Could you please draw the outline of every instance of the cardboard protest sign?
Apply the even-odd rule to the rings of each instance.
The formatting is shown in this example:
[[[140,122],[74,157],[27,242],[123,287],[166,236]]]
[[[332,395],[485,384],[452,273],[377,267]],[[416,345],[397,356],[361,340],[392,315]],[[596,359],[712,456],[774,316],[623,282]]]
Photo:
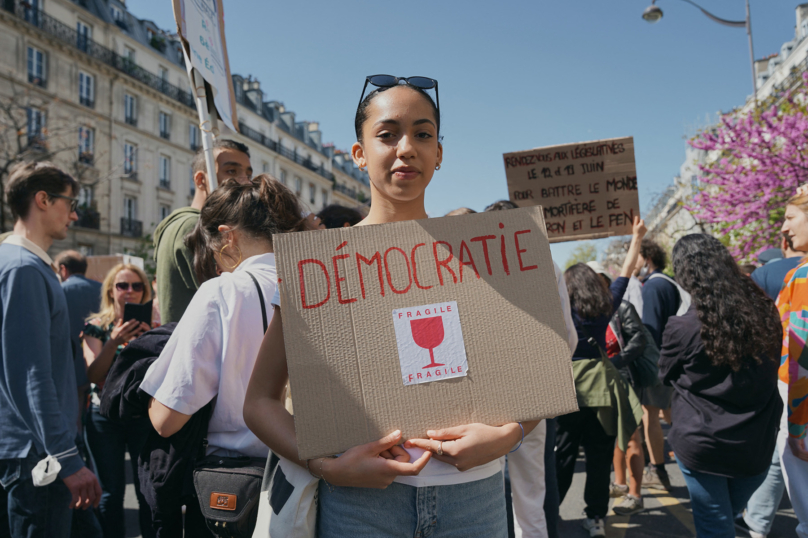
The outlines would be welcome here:
[[[546,147],[503,154],[510,199],[520,207],[542,205],[550,242],[577,240],[631,234],[633,217],[640,215],[633,137],[620,138]]]
[[[569,347],[550,250],[539,207],[378,225],[274,235],[287,358],[294,403],[296,432],[301,459],[338,453],[401,429],[404,438],[425,437],[427,430],[480,422],[492,425],[562,415],[577,409]]]
[[[213,101],[218,115],[231,130],[238,132],[236,107],[225,37],[222,0],[173,0],[174,13],[179,35],[187,48],[192,67],[196,68],[213,90]]]

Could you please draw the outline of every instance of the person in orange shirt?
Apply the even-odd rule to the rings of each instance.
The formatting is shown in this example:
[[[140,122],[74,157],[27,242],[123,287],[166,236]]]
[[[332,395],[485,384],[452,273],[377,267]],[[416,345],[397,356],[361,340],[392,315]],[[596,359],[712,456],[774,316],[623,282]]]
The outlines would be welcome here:
[[[779,372],[779,387],[785,406],[778,445],[781,457],[782,470],[795,513],[799,520],[797,534],[802,538],[808,538],[808,452],[805,441],[808,418],[808,350],[806,344],[808,327],[808,263],[802,263],[787,275],[784,286],[777,300],[777,304],[784,330],[783,347]],[[782,232],[791,240],[795,250],[808,251],[808,192],[802,187],[797,194],[788,200]]]

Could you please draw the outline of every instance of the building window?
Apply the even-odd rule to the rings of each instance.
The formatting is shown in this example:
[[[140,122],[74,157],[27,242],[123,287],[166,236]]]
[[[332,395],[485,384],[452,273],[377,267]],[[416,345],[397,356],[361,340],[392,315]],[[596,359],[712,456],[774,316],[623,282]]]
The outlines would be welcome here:
[[[133,69],[136,65],[136,52],[134,48],[125,45],[123,55],[123,63],[125,69]]]
[[[322,204],[324,208],[328,203],[328,198],[329,194],[328,190],[322,188],[321,192],[322,200]]]
[[[316,202],[316,188],[313,184],[309,184],[309,195],[310,205],[311,203],[313,207]]]
[[[137,101],[136,97],[127,93],[124,97],[125,121],[128,125],[137,126]]]
[[[36,26],[39,26],[39,14],[41,10],[41,4],[40,0],[28,0],[28,2],[24,3],[25,9],[24,15],[26,21]]]
[[[92,108],[94,107],[94,95],[95,81],[93,76],[81,71],[79,73],[79,100],[82,105]]]
[[[77,47],[86,53],[88,49],[88,45],[92,38],[92,27],[81,21],[78,21],[76,30],[77,32]]]
[[[159,123],[160,137],[168,140],[170,139],[171,119],[170,114],[163,112],[159,112]]]
[[[287,183],[287,177],[286,179],[287,174],[285,170],[281,169],[280,174],[280,180],[283,185],[286,185]]]
[[[162,86],[164,92],[167,88],[169,77],[169,73],[168,69],[160,65],[159,70]]]
[[[86,164],[92,164],[94,157],[94,129],[86,126],[79,126],[79,138],[78,142],[79,148],[78,156],[79,162]]]
[[[194,175],[193,165],[188,168],[190,169],[189,186],[189,195],[193,196],[194,195],[195,195],[196,188],[195,190]]]
[[[93,187],[89,185],[81,185],[78,193],[79,207],[86,208],[91,207],[93,199]]]
[[[159,186],[166,189],[170,189],[170,176],[171,160],[169,156],[159,155]]]
[[[94,253],[94,247],[93,245],[83,244],[78,244],[78,249],[80,253],[86,257],[87,256],[92,256]]]
[[[111,17],[115,22],[122,21],[123,19],[123,14],[121,10],[117,7],[115,6],[110,6],[110,13]]]
[[[201,147],[201,139],[199,127],[193,123],[189,123],[189,145],[191,150],[196,151]]]
[[[137,154],[138,150],[136,145],[129,142],[125,142],[124,147],[124,173],[130,176],[136,176],[137,168]]]
[[[137,220],[137,198],[130,196],[124,196],[124,217],[128,220]]]
[[[34,47],[27,47],[27,59],[28,81],[33,84],[43,87],[46,87],[47,83],[47,78],[46,74],[47,68],[47,57],[45,53]]]
[[[46,118],[43,110],[37,108],[29,107],[27,110],[27,135],[29,145],[39,145],[44,147]]]
[[[266,174],[270,173],[270,166],[268,162],[264,161],[262,163],[262,171],[265,175]]]
[[[159,208],[160,219],[161,221],[165,219],[169,216],[171,212],[171,208],[167,205],[161,204]]]
[[[294,178],[295,194],[299,197],[301,196],[302,188],[302,181],[300,178],[296,177]]]

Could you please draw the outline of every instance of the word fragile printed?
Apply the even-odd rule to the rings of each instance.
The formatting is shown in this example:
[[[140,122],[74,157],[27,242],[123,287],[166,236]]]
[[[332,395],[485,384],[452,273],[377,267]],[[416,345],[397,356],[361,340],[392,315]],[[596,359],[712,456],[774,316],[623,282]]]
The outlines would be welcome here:
[[[406,312],[406,318],[419,318],[423,316],[438,315],[436,314],[450,313],[452,312],[452,308],[451,304],[446,306],[443,306],[431,308],[426,308],[422,314],[420,310],[416,310],[414,313],[410,311]],[[398,312],[398,319],[404,319],[405,313],[403,312]]]
[[[405,382],[410,382],[407,384],[412,384],[413,381],[418,382],[418,380],[436,380],[442,377],[457,377],[457,374],[464,374],[463,365],[458,366],[438,368],[422,372],[410,373],[405,376]]]
[[[453,245],[446,241],[436,240],[429,245],[420,243],[404,248],[392,246],[383,251],[368,253],[357,252],[334,255],[329,262],[312,258],[300,260],[297,265],[300,288],[300,298],[304,309],[322,308],[335,294],[339,304],[346,305],[364,299],[377,290],[383,298],[387,288],[395,294],[405,294],[415,287],[424,291],[436,286],[462,283],[471,270],[479,280],[478,264],[484,260],[485,270],[489,276],[501,271],[506,277],[511,275],[511,263],[516,262],[520,272],[537,269],[537,265],[525,265],[523,255],[528,251],[520,245],[520,235],[534,233],[530,228],[499,235],[499,242],[496,235],[483,235],[460,241],[459,245]],[[361,296],[349,296],[344,284],[349,267],[355,261]],[[394,283],[390,267],[406,267],[407,280]],[[416,253],[431,253],[431,263],[427,263],[425,267],[416,263]],[[376,265],[376,270],[366,282],[365,270]],[[491,260],[490,250],[499,250],[499,260]],[[508,257],[508,247],[511,243],[515,248],[515,256]],[[335,248],[337,252],[347,246],[347,240]],[[325,292],[312,297],[313,292],[325,288]],[[371,283],[378,279],[378,288]],[[504,230],[504,225],[499,222],[499,228]]]

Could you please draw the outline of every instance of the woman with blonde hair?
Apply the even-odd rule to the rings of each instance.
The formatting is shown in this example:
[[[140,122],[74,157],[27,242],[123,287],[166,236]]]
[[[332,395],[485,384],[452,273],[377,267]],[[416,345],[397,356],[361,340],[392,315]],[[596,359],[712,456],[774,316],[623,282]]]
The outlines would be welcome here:
[[[86,422],[87,445],[94,463],[103,492],[100,504],[100,521],[105,538],[123,537],[125,533],[123,500],[125,491],[125,452],[128,447],[133,471],[136,476],[138,455],[149,430],[148,418],[135,419],[125,425],[108,420],[100,414],[100,395],[104,382],[113,362],[126,344],[150,328],[147,324],[135,320],[123,321],[125,303],[145,304],[151,299],[150,281],[142,269],[132,264],[118,264],[109,271],[104,280],[101,291],[101,310],[89,316],[83,332],[83,352],[92,389],[90,408]],[[143,537],[151,537],[151,523],[150,510],[139,490],[139,484],[135,481],[136,492],[140,508],[138,516]]]

